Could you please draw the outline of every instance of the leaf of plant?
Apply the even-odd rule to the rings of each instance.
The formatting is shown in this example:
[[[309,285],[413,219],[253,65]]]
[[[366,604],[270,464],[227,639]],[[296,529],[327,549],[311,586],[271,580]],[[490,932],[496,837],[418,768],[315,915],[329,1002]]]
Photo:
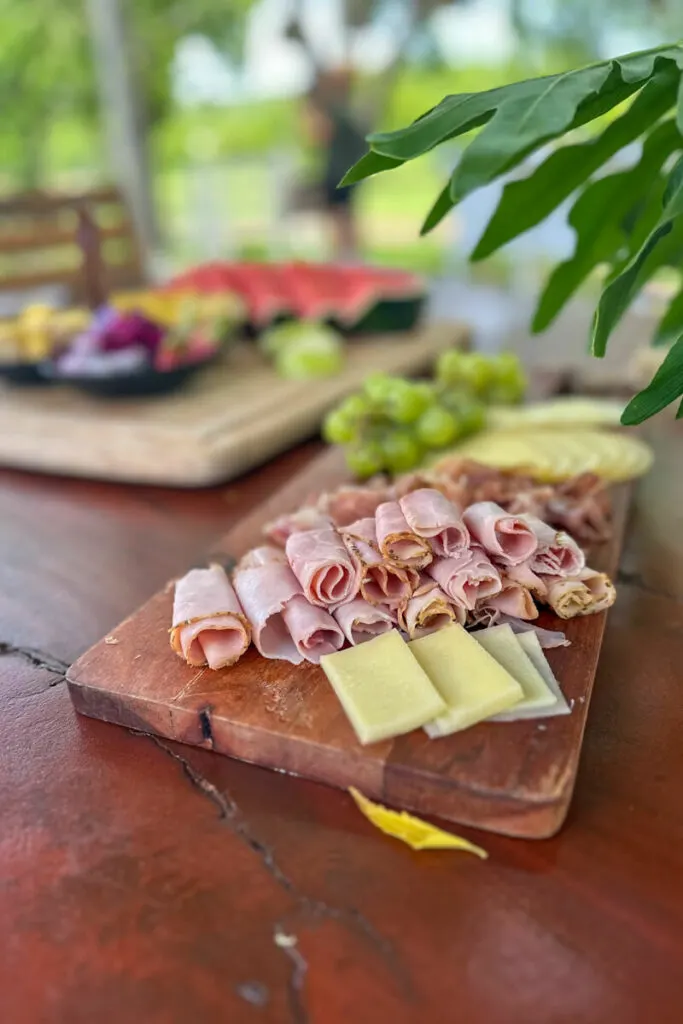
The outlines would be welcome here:
[[[444,188],[431,208],[421,228],[420,233],[423,236],[430,232],[453,208],[455,204],[450,197],[450,180]]]
[[[652,343],[655,347],[670,343],[674,337],[676,337],[683,332],[683,286],[672,300],[657,327]]]
[[[577,199],[569,213],[568,222],[574,228],[577,238],[574,253],[570,259],[559,264],[552,273],[542,293],[532,324],[532,331],[541,332],[552,322],[579,286],[598,264],[611,260],[625,241],[623,224],[633,206],[634,196],[646,192],[655,185],[661,167],[676,145],[683,142],[672,119],[656,127],[645,141],[640,159],[633,167],[590,183]]]
[[[621,417],[622,425],[637,425],[660,411],[683,394],[683,335],[673,345],[648,386],[637,394],[627,405]]]
[[[371,150],[360,158],[346,173],[339,183],[339,187],[350,185],[376,174],[402,165],[405,161],[388,157]]]
[[[514,238],[542,221],[620,149],[636,139],[668,110],[675,100],[677,75],[668,68],[648,81],[627,111],[594,139],[555,150],[549,157],[526,178],[506,185],[497,208],[472,254],[472,261],[483,259]]]
[[[679,158],[670,175],[664,198],[664,208],[659,220],[639,250],[629,261],[624,269],[603,291],[595,314],[592,333],[591,348],[593,354],[600,357],[604,356],[609,336],[627,308],[638,290],[639,274],[646,261],[657,245],[672,229],[674,221],[683,214],[683,158]]]
[[[475,189],[484,185],[516,166],[533,151],[560,134],[591,121],[627,98],[651,75],[673,65],[683,67],[683,46],[660,48],[603,62],[557,76],[551,81],[538,80],[542,87],[530,103],[521,98],[504,98],[494,116],[466,150],[452,178],[451,196],[457,202]]]
[[[367,138],[372,150],[383,155],[404,161],[418,157],[448,139],[454,138],[487,122],[505,97],[529,97],[538,91],[540,83],[552,80],[556,75],[538,79],[531,79],[478,93],[465,93],[448,96],[438,105],[407,127],[388,133],[382,132],[370,134]]]

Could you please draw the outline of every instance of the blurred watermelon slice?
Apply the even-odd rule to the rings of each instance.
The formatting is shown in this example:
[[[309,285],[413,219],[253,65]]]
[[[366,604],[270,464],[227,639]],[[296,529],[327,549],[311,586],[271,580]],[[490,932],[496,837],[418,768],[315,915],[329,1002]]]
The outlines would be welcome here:
[[[281,264],[249,263],[219,263],[214,262],[193,269],[173,279],[167,287],[171,289],[191,289],[201,293],[228,290],[238,293],[247,304],[251,325],[259,331],[283,316],[294,316],[302,319],[331,321],[344,330],[399,330],[412,328],[419,313],[425,293],[425,284],[419,276],[405,271],[377,267],[293,262]]]

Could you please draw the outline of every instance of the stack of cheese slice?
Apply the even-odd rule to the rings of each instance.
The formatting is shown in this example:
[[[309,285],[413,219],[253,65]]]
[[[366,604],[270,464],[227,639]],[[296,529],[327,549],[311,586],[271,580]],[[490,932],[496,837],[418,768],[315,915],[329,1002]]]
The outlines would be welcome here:
[[[430,737],[441,737],[467,728],[485,720],[508,721],[567,713],[569,709],[534,633],[515,635],[508,625],[496,626],[472,635],[456,624],[406,644],[397,630],[386,633],[363,644],[322,658],[321,664],[362,744],[378,742],[424,727]]]

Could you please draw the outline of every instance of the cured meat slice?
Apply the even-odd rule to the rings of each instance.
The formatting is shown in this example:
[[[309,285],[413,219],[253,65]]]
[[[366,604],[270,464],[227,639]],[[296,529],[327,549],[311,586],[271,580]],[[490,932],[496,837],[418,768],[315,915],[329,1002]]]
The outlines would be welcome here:
[[[394,626],[394,620],[389,612],[377,605],[373,606],[360,597],[336,609],[334,616],[349,643],[354,646],[369,640],[378,635],[390,631]]]
[[[612,582],[606,574],[586,567],[579,574],[579,578],[589,590],[592,598],[591,613],[596,613],[610,607],[616,601],[616,590]]]
[[[390,609],[397,609],[406,603],[418,585],[419,575],[415,569],[402,567],[386,561],[378,550],[374,517],[367,517],[339,530],[347,547],[358,559],[362,565],[360,588],[360,594],[369,604],[377,606],[386,606]]]
[[[176,582],[170,642],[173,650],[189,664],[195,666],[207,665],[214,670],[234,664],[248,648],[251,640],[251,628],[228,577],[221,566],[215,564],[205,569],[193,569]]]
[[[477,604],[484,604],[503,588],[500,574],[483,549],[473,545],[459,556],[453,558],[435,559],[427,569],[428,574],[436,581],[444,592],[458,605],[472,611]]]
[[[486,600],[487,607],[519,619],[530,620],[538,617],[539,611],[529,590],[521,584],[503,576],[502,581],[502,588],[500,592]]]
[[[547,602],[558,616],[566,619],[595,613],[606,610],[613,604],[616,598],[616,589],[607,575],[586,567],[573,577],[544,577],[548,590]]]
[[[376,534],[375,519],[371,515],[357,520],[348,525],[339,528],[339,532],[347,547],[359,560],[363,565],[372,564],[382,560]]]
[[[439,491],[433,488],[423,488],[409,492],[398,501],[409,528],[418,536],[429,540],[434,554],[440,557],[450,557],[458,555],[469,546],[470,540],[469,533],[460,516],[460,510]]]
[[[566,576],[576,576],[585,566],[585,554],[572,537],[564,531],[555,529],[534,516],[525,514],[520,517],[534,533],[537,541],[537,549],[529,563],[532,570],[539,574]]]
[[[302,594],[290,599],[283,611],[283,617],[300,657],[317,665],[323,655],[334,653],[342,648],[344,641],[344,634],[336,621],[326,609],[311,605]]]
[[[464,510],[463,520],[473,538],[484,547],[488,554],[504,565],[514,565],[528,560],[537,549],[537,540],[531,527],[522,517],[508,515],[497,503],[490,501],[479,501]]]
[[[255,646],[263,658],[285,660],[293,664],[301,663],[303,656],[287,625],[284,613],[287,606],[297,595],[302,595],[302,589],[289,564],[283,551],[272,547],[263,546],[248,553],[240,562],[233,575],[233,585],[242,606],[250,622]]]
[[[399,612],[399,625],[409,636],[411,640],[424,636],[446,626],[455,620],[464,626],[466,615],[465,609],[455,604],[433,579],[426,577],[422,581],[414,594]]]
[[[515,566],[506,566],[504,573],[504,577],[519,584],[527,589],[536,598],[542,601],[546,598],[547,588],[544,582],[531,567],[530,562],[523,562]]]
[[[310,603],[330,610],[353,599],[359,593],[361,570],[360,561],[348,550],[339,534],[333,527],[328,527],[290,534],[286,544],[286,554],[295,575],[301,584],[304,594]]]
[[[285,514],[266,524],[263,529],[264,536],[274,544],[284,548],[288,538],[292,533],[327,527],[332,525],[330,517],[324,514],[318,509],[312,506],[306,506],[296,511]]]
[[[328,516],[337,527],[342,527],[364,518],[374,516],[379,505],[390,498],[390,489],[384,480],[380,479],[375,483],[370,483],[364,486],[344,486],[332,492],[324,493],[318,497],[316,506],[321,513]]]
[[[557,487],[556,491],[547,504],[547,520],[566,530],[574,537],[589,543],[603,542],[610,536],[611,530],[610,518],[611,514],[610,500],[603,480],[595,474],[587,472],[564,482]]]
[[[409,527],[400,505],[396,500],[380,504],[376,511],[375,520],[377,539],[380,551],[384,557],[400,566],[422,569],[432,561],[433,556],[430,543],[427,539],[417,536]]]

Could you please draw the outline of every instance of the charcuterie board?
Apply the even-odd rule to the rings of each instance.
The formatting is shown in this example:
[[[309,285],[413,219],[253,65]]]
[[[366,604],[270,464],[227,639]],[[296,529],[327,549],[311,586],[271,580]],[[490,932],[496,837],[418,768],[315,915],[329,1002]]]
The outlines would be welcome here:
[[[572,645],[547,652],[573,713],[539,722],[485,723],[443,739],[431,740],[421,731],[367,747],[360,747],[330,685],[319,668],[264,660],[252,649],[236,666],[216,672],[189,667],[173,654],[168,643],[173,588],[171,583],[84,655],[69,670],[67,677],[73,704],[81,714],[208,749],[252,763],[344,788],[353,785],[370,797],[414,811],[514,836],[539,839],[553,835],[564,821],[572,795],[605,623],[605,613],[563,623]],[[346,479],[338,451],[327,451],[226,535],[211,555],[227,564],[260,541],[262,526],[277,514],[297,508],[312,491],[333,487]],[[612,540],[589,553],[591,564],[610,573],[617,569],[630,491],[623,486],[614,492],[614,519]]]
[[[469,337],[468,329],[459,323],[433,322],[410,332],[360,338],[347,344],[344,370],[333,377],[311,381],[283,380],[250,343],[232,347],[220,363],[198,375],[184,390],[166,397],[129,400],[94,398],[63,386],[36,391],[14,388],[3,389],[0,402],[0,464],[53,473],[184,487],[205,486],[229,480],[315,433],[326,411],[358,386],[369,373],[376,370],[406,374],[429,370],[439,353],[452,346],[466,347]]]

